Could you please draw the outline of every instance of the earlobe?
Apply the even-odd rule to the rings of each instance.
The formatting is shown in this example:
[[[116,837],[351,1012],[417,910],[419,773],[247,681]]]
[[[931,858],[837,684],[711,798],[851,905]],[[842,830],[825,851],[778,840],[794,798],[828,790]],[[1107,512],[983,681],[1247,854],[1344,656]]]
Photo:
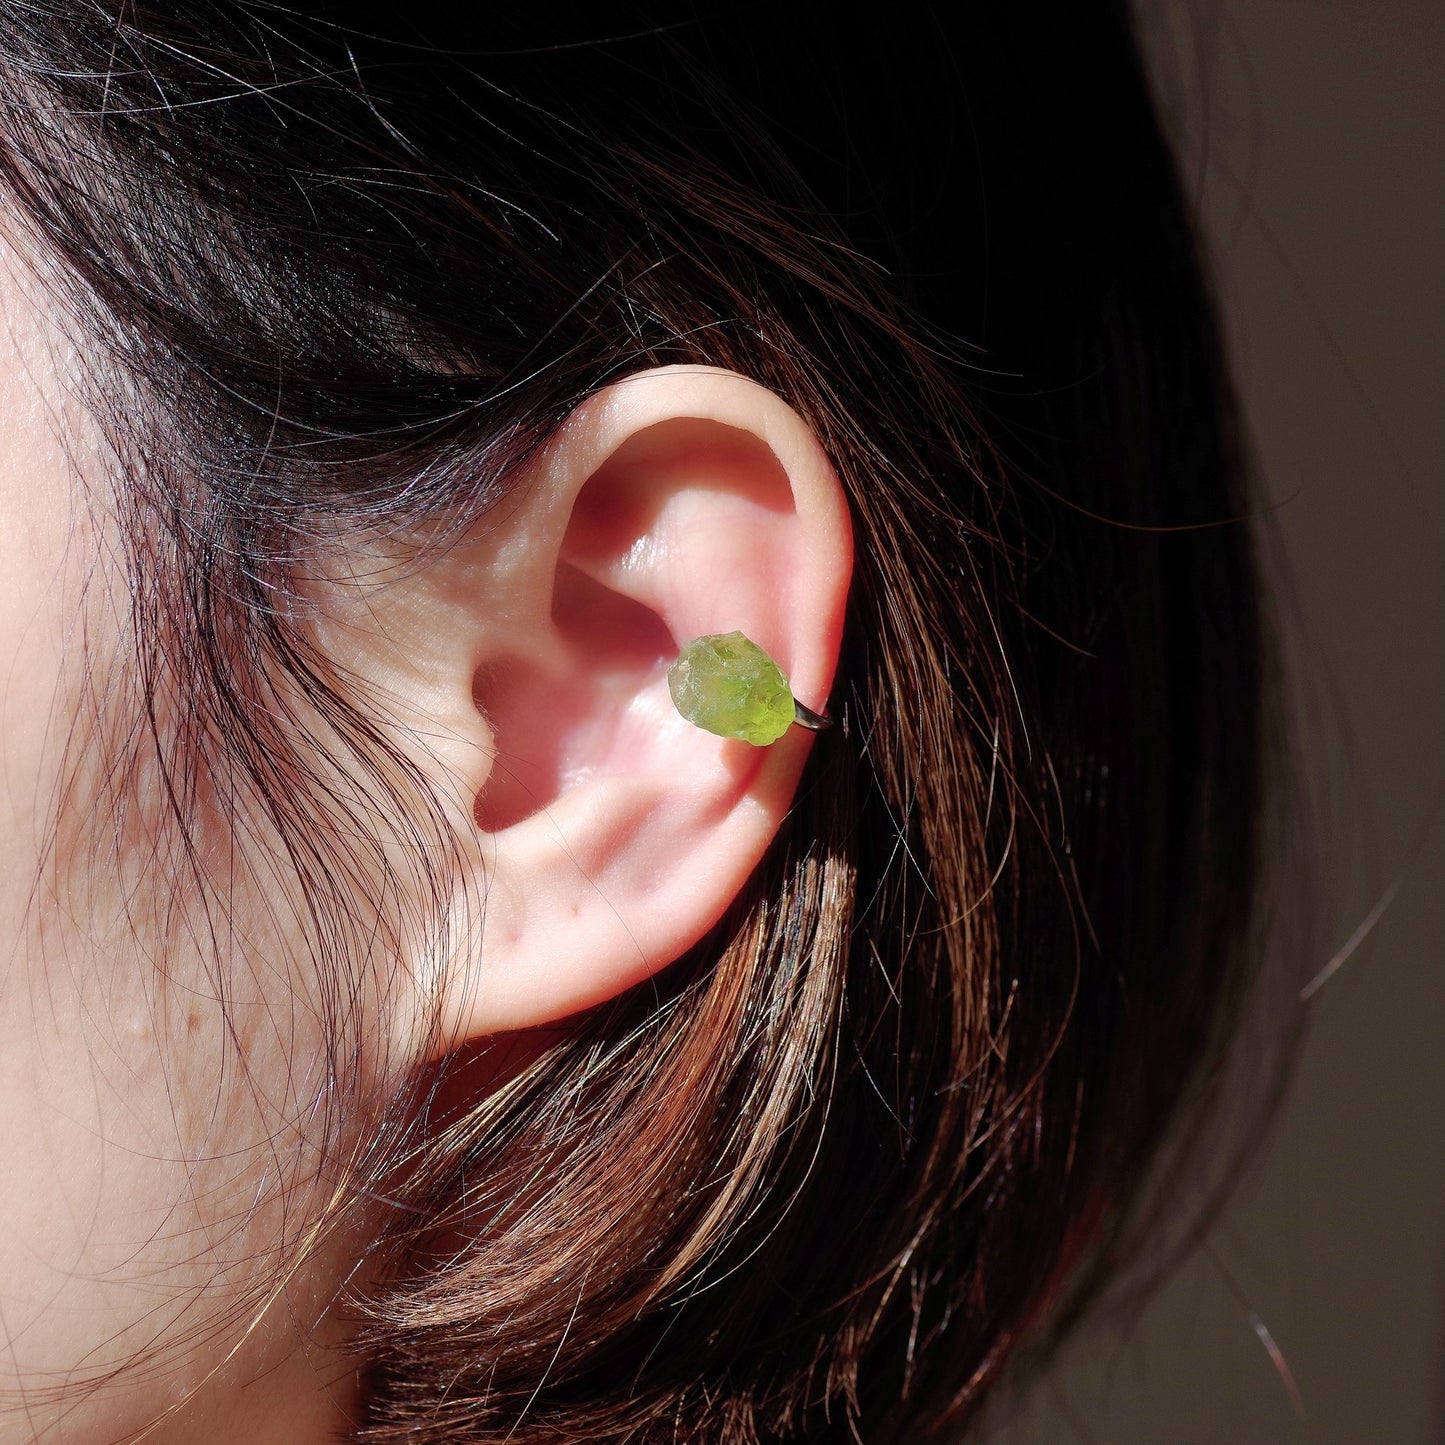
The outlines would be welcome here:
[[[820,445],[800,417],[777,396],[733,373],[672,367],[626,380],[591,399],[565,424],[523,484],[505,535],[485,528],[486,566],[469,565],[474,611],[468,636],[453,639],[463,656],[471,648],[475,708],[491,739],[491,768],[475,778],[477,889],[485,895],[485,922],[452,958],[442,989],[441,1046],[552,1022],[611,997],[668,965],[709,930],[741,889],[789,808],[813,735],[794,727],[769,748],[713,736],[680,717],[669,695],[666,675],[682,641],[739,628],[775,657],[800,698],[821,708],[826,701],[839,648],[851,561],[850,528],[841,489]]]

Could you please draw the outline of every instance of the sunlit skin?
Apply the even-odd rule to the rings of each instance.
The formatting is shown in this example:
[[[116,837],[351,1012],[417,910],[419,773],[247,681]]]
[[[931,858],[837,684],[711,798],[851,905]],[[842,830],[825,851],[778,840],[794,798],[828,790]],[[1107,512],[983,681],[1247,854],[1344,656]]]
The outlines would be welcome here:
[[[0,1110],[6,1147],[0,1201],[0,1444],[99,1445],[127,1440],[302,1445],[336,1438],[356,1408],[358,1375],[345,1302],[363,1247],[355,1234],[299,1257],[295,1245],[323,1208],[312,1119],[326,1082],[316,979],[276,859],[250,859],[221,942],[203,930],[147,768],[123,780],[128,805],[117,812],[112,721],[134,697],[134,645],[108,454],[79,400],[79,366],[31,269],[7,249],[0,273],[0,931],[8,943],[0,976]],[[419,992],[367,1023],[378,1071],[403,1065],[429,988],[442,989],[437,1051],[554,1023],[662,968],[711,927],[767,845],[788,805],[812,737],[800,727],[766,750],[711,737],[672,710],[657,641],[744,626],[764,636],[809,698],[826,698],[841,629],[851,544],[838,485],[806,427],[776,399],[740,378],[704,370],[654,373],[583,408],[542,460],[508,518],[405,587],[339,589],[317,637],[390,702],[388,722],[452,808],[461,856],[487,875],[494,915],[474,972],[460,977],[405,959]],[[550,696],[550,765],[530,775],[524,750],[488,784],[519,709]],[[536,676],[498,664],[517,655],[547,659]],[[735,603],[719,616],[720,577]],[[625,637],[597,632],[626,616]],[[635,636],[637,606],[654,618]]]
[[[102,450],[73,393],[74,360],[48,316],[46,299],[11,252],[0,269],[0,935],[7,942],[0,974],[0,1107],[6,1149],[0,1189],[0,1442],[122,1440],[151,1425],[153,1441],[299,1441],[327,1439],[352,1390],[345,1357],[324,1348],[342,1335],[323,1310],[336,1263],[303,1272],[256,1328],[246,1329],[270,1290],[281,1235],[280,1202],[306,1178],[306,1151],[294,1114],[310,1083],[293,1061],[316,1056],[306,1010],[247,968],[235,971],[229,1016],[243,1044],[249,1088],[233,1068],[225,1018],[196,956],[172,939],[163,985],[146,945],[152,913],[103,826],[86,827],[85,798],[94,797],[95,699],[126,664],[113,518],[103,488],[81,482]],[[147,809],[139,806],[131,823],[143,831]]]

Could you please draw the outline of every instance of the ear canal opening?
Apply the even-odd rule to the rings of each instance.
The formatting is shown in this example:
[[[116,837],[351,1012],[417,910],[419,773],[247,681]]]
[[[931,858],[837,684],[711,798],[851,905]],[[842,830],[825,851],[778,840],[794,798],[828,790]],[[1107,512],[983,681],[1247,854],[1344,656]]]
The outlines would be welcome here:
[[[625,712],[634,698],[659,677],[677,653],[677,643],[656,611],[598,581],[564,559],[557,566],[551,619],[560,648],[548,652],[571,660],[565,674],[521,652],[493,662],[477,674],[474,697],[492,729],[495,753],[491,772],[474,808],[476,821],[484,831],[497,832],[549,808],[573,781],[620,767],[627,742]]]

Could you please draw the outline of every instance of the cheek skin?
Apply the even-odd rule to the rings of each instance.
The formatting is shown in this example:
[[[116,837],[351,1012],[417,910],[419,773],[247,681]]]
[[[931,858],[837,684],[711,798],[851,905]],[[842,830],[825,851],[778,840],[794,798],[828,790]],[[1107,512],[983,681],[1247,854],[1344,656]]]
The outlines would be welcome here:
[[[251,1396],[284,1390],[289,1360],[325,1301],[314,1277],[299,1275],[290,1296],[240,1344],[287,1239],[308,1218],[313,1159],[305,1136],[322,1056],[305,983],[283,959],[297,956],[267,910],[236,907],[219,953],[196,950],[182,872],[168,872],[165,848],[136,837],[130,866],[120,858],[91,768],[96,707],[128,655],[108,559],[118,555],[107,518],[76,481],[75,463],[95,454],[66,384],[67,356],[34,300],[38,291],[0,241],[0,1139],[0,1444],[92,1445],[127,1437],[170,1408],[179,1413],[148,1440],[246,1438],[248,1380],[272,1370]],[[165,908],[146,899],[159,884]]]

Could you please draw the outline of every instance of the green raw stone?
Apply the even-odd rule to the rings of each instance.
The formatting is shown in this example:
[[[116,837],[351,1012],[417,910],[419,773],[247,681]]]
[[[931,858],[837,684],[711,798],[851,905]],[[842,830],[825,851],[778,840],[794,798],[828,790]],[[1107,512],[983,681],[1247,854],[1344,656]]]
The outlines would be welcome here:
[[[769,745],[784,735],[795,719],[795,704],[788,682],[770,656],[738,630],[727,633],[700,637],[686,644],[668,674],[669,691],[679,712],[697,726],[722,737],[739,739],[757,746]]]

